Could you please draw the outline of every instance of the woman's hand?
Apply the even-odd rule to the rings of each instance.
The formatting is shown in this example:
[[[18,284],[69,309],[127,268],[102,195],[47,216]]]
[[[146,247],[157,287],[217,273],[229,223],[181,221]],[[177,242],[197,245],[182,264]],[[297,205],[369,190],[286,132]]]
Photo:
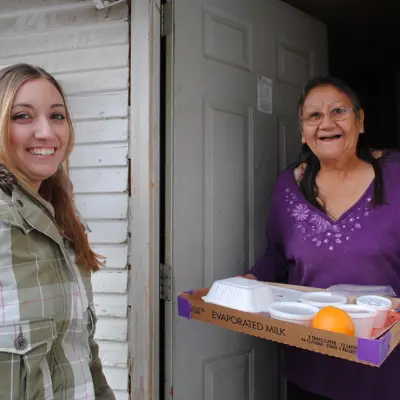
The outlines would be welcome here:
[[[247,275],[242,275],[240,276],[247,279],[256,280],[258,279],[253,275],[251,274],[245,274]]]

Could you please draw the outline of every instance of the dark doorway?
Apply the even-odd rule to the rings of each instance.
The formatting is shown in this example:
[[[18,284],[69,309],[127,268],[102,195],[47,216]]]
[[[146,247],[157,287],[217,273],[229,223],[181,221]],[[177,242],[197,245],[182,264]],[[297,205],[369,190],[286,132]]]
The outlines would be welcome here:
[[[328,26],[329,54],[329,64],[330,74],[341,78],[357,91],[365,108],[366,120],[366,134],[372,147],[379,149],[390,148],[399,148],[400,126],[400,61],[397,61],[397,55],[400,51],[400,41],[398,31],[400,4],[386,0],[374,1],[362,0],[286,0],[284,1],[298,8],[324,22]]]

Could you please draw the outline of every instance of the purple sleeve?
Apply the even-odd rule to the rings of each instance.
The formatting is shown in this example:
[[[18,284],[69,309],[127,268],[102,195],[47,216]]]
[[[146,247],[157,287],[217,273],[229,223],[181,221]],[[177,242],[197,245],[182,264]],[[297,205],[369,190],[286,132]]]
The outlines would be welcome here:
[[[269,282],[287,282],[288,276],[288,262],[284,254],[281,232],[282,225],[281,227],[279,200],[279,195],[280,191],[278,185],[274,189],[266,230],[267,246],[263,255],[254,266],[250,269],[249,273],[255,276],[257,280]]]

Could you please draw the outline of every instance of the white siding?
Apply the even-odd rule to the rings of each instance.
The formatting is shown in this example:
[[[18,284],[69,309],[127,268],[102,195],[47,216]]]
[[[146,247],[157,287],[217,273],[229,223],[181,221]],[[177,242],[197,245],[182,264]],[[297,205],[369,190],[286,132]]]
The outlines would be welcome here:
[[[26,62],[44,67],[58,79],[66,92],[76,131],[76,147],[71,158],[71,177],[74,184],[77,205],[92,230],[88,237],[97,252],[108,257],[107,267],[93,277],[96,310],[99,318],[97,333],[104,369],[111,386],[116,392],[117,399],[128,400],[128,272],[127,268],[128,208],[128,98],[129,72],[129,42],[128,9],[125,3],[99,12],[91,0],[0,0],[0,65],[7,65],[19,62]]]

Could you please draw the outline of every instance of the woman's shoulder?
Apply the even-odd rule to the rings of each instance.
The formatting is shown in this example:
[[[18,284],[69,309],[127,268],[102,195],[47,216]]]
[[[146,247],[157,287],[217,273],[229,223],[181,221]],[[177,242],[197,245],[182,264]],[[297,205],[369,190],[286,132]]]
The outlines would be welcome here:
[[[400,175],[400,151],[396,150],[385,150],[381,151],[379,157],[375,157],[380,160],[378,161],[382,171],[382,175],[385,183],[386,188],[392,193],[396,193],[400,194],[397,183],[399,179]]]
[[[391,172],[395,173],[397,175],[397,179],[400,174],[400,151],[396,150],[382,150],[378,152],[380,153],[373,153],[375,157],[375,158],[379,159],[380,164],[383,171],[386,175]]]
[[[285,192],[289,189],[293,189],[293,186],[297,186],[296,182],[298,178],[298,165],[290,165],[281,172],[275,182],[274,187],[273,193],[274,197],[279,197]]]
[[[383,150],[373,150],[372,153],[376,159],[378,159],[384,162],[399,162],[400,160],[400,151],[396,149],[387,149]]]

